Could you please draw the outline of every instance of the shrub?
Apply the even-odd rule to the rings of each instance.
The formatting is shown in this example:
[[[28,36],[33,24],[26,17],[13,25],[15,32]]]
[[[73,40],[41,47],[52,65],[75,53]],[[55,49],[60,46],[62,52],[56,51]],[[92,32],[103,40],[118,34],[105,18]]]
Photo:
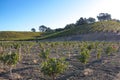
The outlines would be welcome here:
[[[44,75],[48,75],[48,76],[52,77],[52,80],[55,80],[55,77],[59,74],[63,72],[64,72],[67,67],[67,64],[63,58],[59,59],[53,58],[49,58],[49,59],[41,64],[41,72],[45,73],[44,74]]]
[[[17,53],[13,52],[14,53],[4,55],[0,57],[1,62],[2,62],[6,65],[10,67],[10,74],[12,77],[12,67],[17,64],[17,63],[19,60],[19,55]]]
[[[97,51],[96,58],[99,59],[101,58],[102,49],[101,48],[96,50]]]
[[[87,49],[86,49],[82,50],[82,52],[80,54],[80,59],[79,57],[80,62],[84,63],[85,65],[87,63],[90,56],[90,51]]]
[[[115,52],[117,52],[117,49],[111,46],[108,46],[105,51],[106,54],[109,55]]]
[[[49,50],[42,49],[40,55],[39,53],[40,59],[41,57],[43,61],[44,59],[44,61],[48,59],[49,57]]]

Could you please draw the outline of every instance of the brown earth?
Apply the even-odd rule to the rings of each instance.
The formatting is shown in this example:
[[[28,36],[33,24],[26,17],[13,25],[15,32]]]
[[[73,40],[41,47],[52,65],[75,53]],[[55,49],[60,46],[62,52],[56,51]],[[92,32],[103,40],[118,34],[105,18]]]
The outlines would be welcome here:
[[[89,58],[89,63],[85,65],[79,62],[76,57],[77,57],[77,52],[76,52],[73,54],[72,52],[70,58],[67,58],[66,61],[69,62],[69,68],[63,73],[56,77],[56,80],[120,80],[120,52],[118,52],[109,56],[102,56],[101,59],[96,59],[94,54],[90,54],[92,55],[90,59]],[[14,67],[12,71],[13,71],[13,78],[12,80],[51,80],[48,76],[44,76],[40,71],[40,66],[41,60],[38,55],[40,51],[39,48],[40,47],[36,44],[37,45],[33,46],[29,54],[29,55],[22,54],[22,60]],[[7,68],[1,64],[0,65],[0,80],[11,80],[11,77],[9,74],[9,67]],[[56,55],[56,53],[51,53],[52,57],[55,57]],[[23,53],[24,53],[23,49],[22,52]]]
[[[81,34],[68,36],[64,37],[60,37],[51,39],[46,39],[42,41],[120,41],[120,33],[108,32],[95,32],[95,33]]]

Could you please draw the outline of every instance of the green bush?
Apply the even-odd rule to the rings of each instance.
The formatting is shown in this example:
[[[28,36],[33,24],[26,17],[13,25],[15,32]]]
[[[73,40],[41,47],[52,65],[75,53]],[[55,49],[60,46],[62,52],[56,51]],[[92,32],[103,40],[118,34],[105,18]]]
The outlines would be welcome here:
[[[106,54],[109,55],[115,52],[117,52],[117,49],[111,46],[108,46],[105,51]]]
[[[0,57],[1,62],[2,62],[6,65],[10,67],[10,74],[12,78],[12,67],[17,64],[17,63],[19,60],[19,55],[18,54],[13,52],[14,53],[8,54],[6,54]]]
[[[41,64],[41,72],[45,73],[44,74],[44,75],[48,75],[48,76],[52,77],[52,80],[55,80],[55,77],[59,74],[63,72],[64,72],[67,67],[67,64],[63,58],[59,59],[53,58],[49,58],[49,59]]]
[[[80,62],[86,64],[88,62],[90,55],[90,51],[87,49],[86,49],[82,50],[82,52],[80,53],[80,57],[79,58]]]
[[[43,61],[44,59],[44,61],[48,59],[49,57],[49,50],[45,50],[44,47],[41,51],[41,53],[39,55],[40,59],[41,57]]]
[[[7,54],[2,56],[1,59],[2,62],[7,65],[13,65],[17,64],[19,57],[20,56],[16,53],[11,53],[13,54]]]
[[[99,59],[101,58],[102,50],[101,48],[97,49],[96,51],[97,55],[96,53],[96,58]]]

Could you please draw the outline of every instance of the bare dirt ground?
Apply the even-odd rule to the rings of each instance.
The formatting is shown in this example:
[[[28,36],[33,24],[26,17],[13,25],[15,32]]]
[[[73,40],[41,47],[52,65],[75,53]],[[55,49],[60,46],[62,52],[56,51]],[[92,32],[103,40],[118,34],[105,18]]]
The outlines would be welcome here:
[[[118,53],[108,56],[104,56],[100,59],[97,60],[93,54],[89,60],[89,61],[90,62],[85,65],[81,63],[76,59],[76,55],[71,55],[71,57],[65,60],[68,62],[69,62],[69,68],[63,73],[56,77],[56,80],[120,80],[120,52],[116,52]],[[0,71],[0,80],[48,80],[52,80],[47,76],[43,75],[40,71],[40,65],[41,61],[38,55],[40,51],[38,45],[35,45],[31,50],[30,54],[25,56],[26,55],[22,55],[23,57],[21,61],[14,67],[12,71],[13,71],[13,79],[11,79],[10,75],[9,74],[9,68],[7,68],[1,64]],[[53,53],[52,56],[56,56],[57,55]],[[22,53],[24,53],[23,51]]]
[[[64,37],[60,37],[51,39],[46,39],[46,41],[97,41],[95,40],[102,41],[120,41],[120,33],[106,32],[95,32],[95,33],[81,34],[76,35],[72,35]],[[44,41],[44,40],[43,39],[43,41]]]

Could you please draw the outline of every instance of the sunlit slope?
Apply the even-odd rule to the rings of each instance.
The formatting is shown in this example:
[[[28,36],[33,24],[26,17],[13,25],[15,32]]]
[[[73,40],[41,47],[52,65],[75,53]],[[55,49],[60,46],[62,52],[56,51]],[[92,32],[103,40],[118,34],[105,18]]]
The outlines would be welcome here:
[[[46,35],[40,38],[42,39],[55,38],[60,37],[64,37],[74,35],[78,35],[91,33],[100,32],[116,32],[114,33],[120,32],[120,22],[112,21],[104,21],[100,22],[94,22],[96,23],[82,25],[76,26],[74,28],[61,31],[57,32],[54,32]]]
[[[9,31],[1,31],[0,34],[0,40],[4,40],[2,41],[8,40],[6,41],[13,40],[34,40],[38,39],[40,40],[49,39],[61,37],[65,37],[77,35],[91,34],[94,33],[94,35],[97,31],[98,33],[100,32],[102,34],[101,32],[107,32],[112,33],[110,32],[115,33],[120,33],[120,22],[112,21],[104,21],[100,22],[97,22],[90,24],[78,25],[80,26],[74,26],[74,27],[69,29],[65,29],[61,31],[57,31],[49,32],[50,33],[46,32],[45,33],[37,32],[25,32]],[[101,36],[101,34],[99,38],[103,37]],[[109,34],[106,35],[109,36]]]
[[[38,32],[23,32],[9,31],[1,31],[0,34],[0,40],[4,40],[2,41],[7,40],[32,40],[37,38],[35,37],[39,37],[42,33]]]

